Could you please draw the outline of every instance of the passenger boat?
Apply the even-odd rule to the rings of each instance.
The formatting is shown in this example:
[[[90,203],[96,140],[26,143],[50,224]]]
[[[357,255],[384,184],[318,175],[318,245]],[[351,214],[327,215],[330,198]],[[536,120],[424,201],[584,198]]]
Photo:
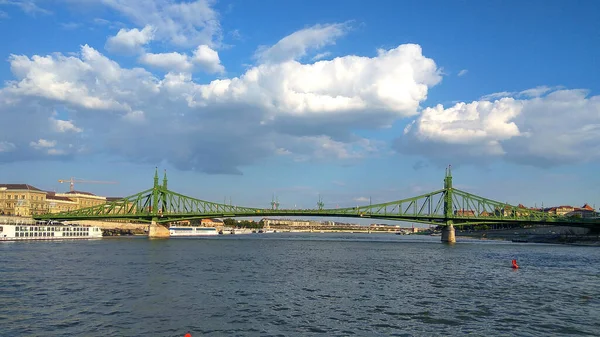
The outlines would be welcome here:
[[[169,229],[170,236],[174,237],[183,236],[208,236],[219,235],[219,232],[216,227],[210,227],[188,226],[175,226],[171,225]]]
[[[35,224],[0,224],[0,241],[44,240],[79,239],[85,239],[102,238],[102,231],[99,227],[95,227],[76,225],[65,225],[61,223],[51,222],[48,223],[43,222]]]

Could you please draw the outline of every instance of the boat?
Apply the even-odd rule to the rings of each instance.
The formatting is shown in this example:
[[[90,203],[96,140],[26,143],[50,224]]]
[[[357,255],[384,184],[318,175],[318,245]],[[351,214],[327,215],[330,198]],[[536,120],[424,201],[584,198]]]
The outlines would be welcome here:
[[[170,236],[176,237],[181,236],[187,236],[185,237],[194,236],[208,236],[219,235],[219,232],[216,227],[210,227],[188,226],[170,226],[169,229]]]
[[[51,240],[74,239],[93,239],[102,237],[102,231],[99,227],[76,225],[67,225],[56,222],[41,222],[34,224],[0,224],[0,241],[13,241],[36,240]]]

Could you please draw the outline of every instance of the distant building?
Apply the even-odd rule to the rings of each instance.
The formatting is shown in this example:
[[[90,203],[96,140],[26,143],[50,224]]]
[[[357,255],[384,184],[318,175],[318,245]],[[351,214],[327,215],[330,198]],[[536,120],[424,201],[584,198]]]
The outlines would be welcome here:
[[[29,216],[47,213],[48,211],[46,203],[46,192],[27,184],[0,184],[0,215],[4,215]]]
[[[105,204],[107,200],[106,197],[98,196],[88,192],[76,191],[70,191],[65,193],[56,193],[55,196],[61,197],[65,197],[76,202],[77,206],[76,210],[77,209],[86,208]]]
[[[471,210],[459,209],[461,210],[458,210],[454,211],[454,215],[459,216],[471,217],[475,216],[475,211]]]
[[[175,223],[179,225],[190,226],[213,227],[221,227],[225,226],[223,220],[219,219],[209,218],[204,218],[206,219],[194,220],[183,220],[175,222]]]
[[[578,208],[574,208],[573,211],[566,214],[568,216],[573,216],[583,218],[595,218],[599,216],[598,212],[594,211],[596,210],[588,204],[587,203],[582,206],[582,207]]]
[[[107,197],[98,196],[88,192],[74,191],[63,193],[50,192],[42,190],[28,184],[0,184],[0,215],[5,215],[29,217],[42,214],[69,211],[106,204]]]
[[[321,226],[322,224],[323,223],[316,221],[301,220],[283,219],[270,219],[264,218],[260,220],[263,222],[264,226],[268,228],[269,227],[273,225],[280,225],[292,227],[300,227]]]
[[[78,208],[78,203],[75,201],[69,198],[61,196],[57,196],[55,192],[46,192],[46,201],[49,213],[56,213],[75,210]]]
[[[220,219],[212,219],[208,218],[206,219],[201,219],[200,224],[200,226],[205,227],[220,227],[222,228],[224,224],[222,220]]]

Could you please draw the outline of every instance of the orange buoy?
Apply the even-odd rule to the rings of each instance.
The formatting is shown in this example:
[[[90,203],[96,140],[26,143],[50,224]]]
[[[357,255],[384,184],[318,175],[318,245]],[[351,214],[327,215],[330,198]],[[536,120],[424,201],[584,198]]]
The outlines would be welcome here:
[[[513,258],[512,263],[512,268],[514,269],[518,269],[519,267],[515,258],[514,260]]]
[[[191,333],[189,332],[188,332],[183,336],[186,337],[192,337]]]

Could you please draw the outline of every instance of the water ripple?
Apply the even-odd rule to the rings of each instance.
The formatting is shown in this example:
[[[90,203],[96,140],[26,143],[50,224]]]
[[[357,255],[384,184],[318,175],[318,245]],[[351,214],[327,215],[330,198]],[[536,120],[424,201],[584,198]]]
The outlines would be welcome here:
[[[57,336],[74,335],[97,336],[181,336],[188,330],[195,336],[297,336],[448,336],[452,335],[587,336],[598,335],[600,311],[600,271],[600,252],[597,248],[548,245],[520,245],[487,241],[470,241],[451,246],[443,245],[436,238],[387,235],[289,234],[269,234],[182,240],[121,239],[90,241],[15,243],[2,246],[0,289],[0,319],[3,336],[30,335]],[[514,272],[509,266],[511,258],[517,258],[522,268]]]

